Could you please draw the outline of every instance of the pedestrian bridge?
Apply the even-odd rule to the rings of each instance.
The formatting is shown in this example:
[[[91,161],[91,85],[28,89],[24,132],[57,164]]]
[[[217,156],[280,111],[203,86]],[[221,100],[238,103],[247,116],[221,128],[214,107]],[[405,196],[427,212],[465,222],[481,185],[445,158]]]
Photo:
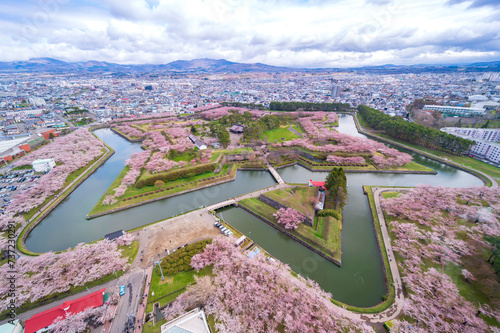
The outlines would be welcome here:
[[[238,202],[234,199],[228,199],[230,200],[223,201],[210,206],[207,206],[207,210],[210,211],[214,211],[218,209],[233,205],[237,203]]]

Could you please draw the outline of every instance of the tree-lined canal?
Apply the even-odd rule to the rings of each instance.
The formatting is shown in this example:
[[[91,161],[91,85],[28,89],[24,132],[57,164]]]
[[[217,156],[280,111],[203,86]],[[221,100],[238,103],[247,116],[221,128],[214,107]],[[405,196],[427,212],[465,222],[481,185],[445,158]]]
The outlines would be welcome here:
[[[295,271],[316,280],[323,289],[332,293],[334,298],[352,305],[363,306],[371,306],[379,303],[385,292],[383,273],[367,198],[362,193],[362,185],[403,186],[414,186],[418,184],[425,184],[461,187],[480,186],[484,183],[477,178],[457,169],[412,153],[415,161],[438,171],[438,175],[387,174],[365,173],[347,174],[349,190],[348,200],[343,212],[342,251],[342,269],[336,266],[285,236],[258,219],[238,208],[230,208],[222,210],[222,214],[225,219],[276,257],[289,265]],[[87,242],[102,238],[107,233],[122,229],[126,230],[166,218],[206,205],[214,203],[275,184],[274,180],[267,171],[239,171],[235,181],[126,210],[87,221],[85,217],[123,168],[125,161],[131,154],[140,150],[139,144],[130,143],[107,129],[100,129],[94,133],[116,151],[114,155],[55,209],[32,231],[26,242],[27,249],[36,252],[42,252],[62,250],[81,242]],[[278,171],[286,182],[297,183],[306,183],[309,179],[324,180],[327,172],[311,172],[299,166],[291,166]],[[340,131],[349,134],[358,134],[352,116],[339,115]]]

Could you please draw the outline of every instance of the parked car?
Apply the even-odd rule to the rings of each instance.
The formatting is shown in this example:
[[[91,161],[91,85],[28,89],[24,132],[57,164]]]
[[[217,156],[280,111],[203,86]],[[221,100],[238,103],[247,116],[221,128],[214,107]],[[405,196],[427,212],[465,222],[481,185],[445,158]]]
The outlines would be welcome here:
[[[126,286],[124,285],[123,284],[120,288],[120,290],[119,295],[122,296],[124,295],[126,290]]]

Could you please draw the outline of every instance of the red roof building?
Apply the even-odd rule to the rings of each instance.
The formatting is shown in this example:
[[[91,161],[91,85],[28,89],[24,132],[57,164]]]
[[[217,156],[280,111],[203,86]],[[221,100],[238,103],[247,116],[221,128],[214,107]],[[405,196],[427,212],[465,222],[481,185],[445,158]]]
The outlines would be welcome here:
[[[49,139],[51,133],[56,137],[60,136],[59,135],[59,133],[56,133],[54,129],[50,129],[50,130],[40,133],[46,140]]]
[[[34,315],[29,319],[26,320],[25,325],[25,333],[34,333],[41,329],[49,326],[59,317],[65,317],[66,313],[78,314],[88,308],[95,308],[103,305],[103,296],[105,289],[101,289],[101,290],[74,300],[69,300],[58,306]]]
[[[324,187],[326,183],[326,182],[315,181],[309,180],[309,186],[320,187]]]

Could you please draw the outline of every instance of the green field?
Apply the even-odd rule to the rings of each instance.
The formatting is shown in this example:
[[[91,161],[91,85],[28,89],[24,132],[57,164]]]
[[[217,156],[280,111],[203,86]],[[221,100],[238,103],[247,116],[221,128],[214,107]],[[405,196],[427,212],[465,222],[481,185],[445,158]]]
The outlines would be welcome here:
[[[297,187],[286,189],[280,189],[269,192],[264,195],[286,206],[294,209],[306,216],[314,216],[315,211],[313,205],[308,201],[312,197],[316,197],[317,193],[317,189],[314,187],[304,186]]]
[[[310,227],[304,224],[300,224],[296,230],[286,230],[286,231],[322,252],[336,260],[341,262],[341,237],[342,221],[331,217],[324,217],[322,218],[317,218],[314,227]],[[276,219],[272,215],[278,211],[270,206],[255,198],[241,200],[239,204],[247,208],[271,222],[280,228],[282,228],[276,221]]]
[[[193,269],[189,271],[180,272],[172,276],[165,275],[163,282],[156,266],[155,270],[153,273],[150,288],[150,293],[148,297],[148,302],[146,312],[151,311],[154,303],[159,302],[161,307],[162,306],[174,300],[179,295],[184,292],[184,288],[196,282],[195,277],[199,277],[212,274],[212,267],[210,266],[206,267],[198,272],[198,273]],[[160,297],[164,297],[156,301]],[[162,296],[170,295],[166,297]]]
[[[290,140],[298,138],[300,138],[300,136],[295,134],[289,130],[289,126],[288,125],[285,127],[280,127],[270,130],[263,132],[263,138],[267,140],[269,142],[281,142]],[[298,128],[293,127],[296,129]]]

